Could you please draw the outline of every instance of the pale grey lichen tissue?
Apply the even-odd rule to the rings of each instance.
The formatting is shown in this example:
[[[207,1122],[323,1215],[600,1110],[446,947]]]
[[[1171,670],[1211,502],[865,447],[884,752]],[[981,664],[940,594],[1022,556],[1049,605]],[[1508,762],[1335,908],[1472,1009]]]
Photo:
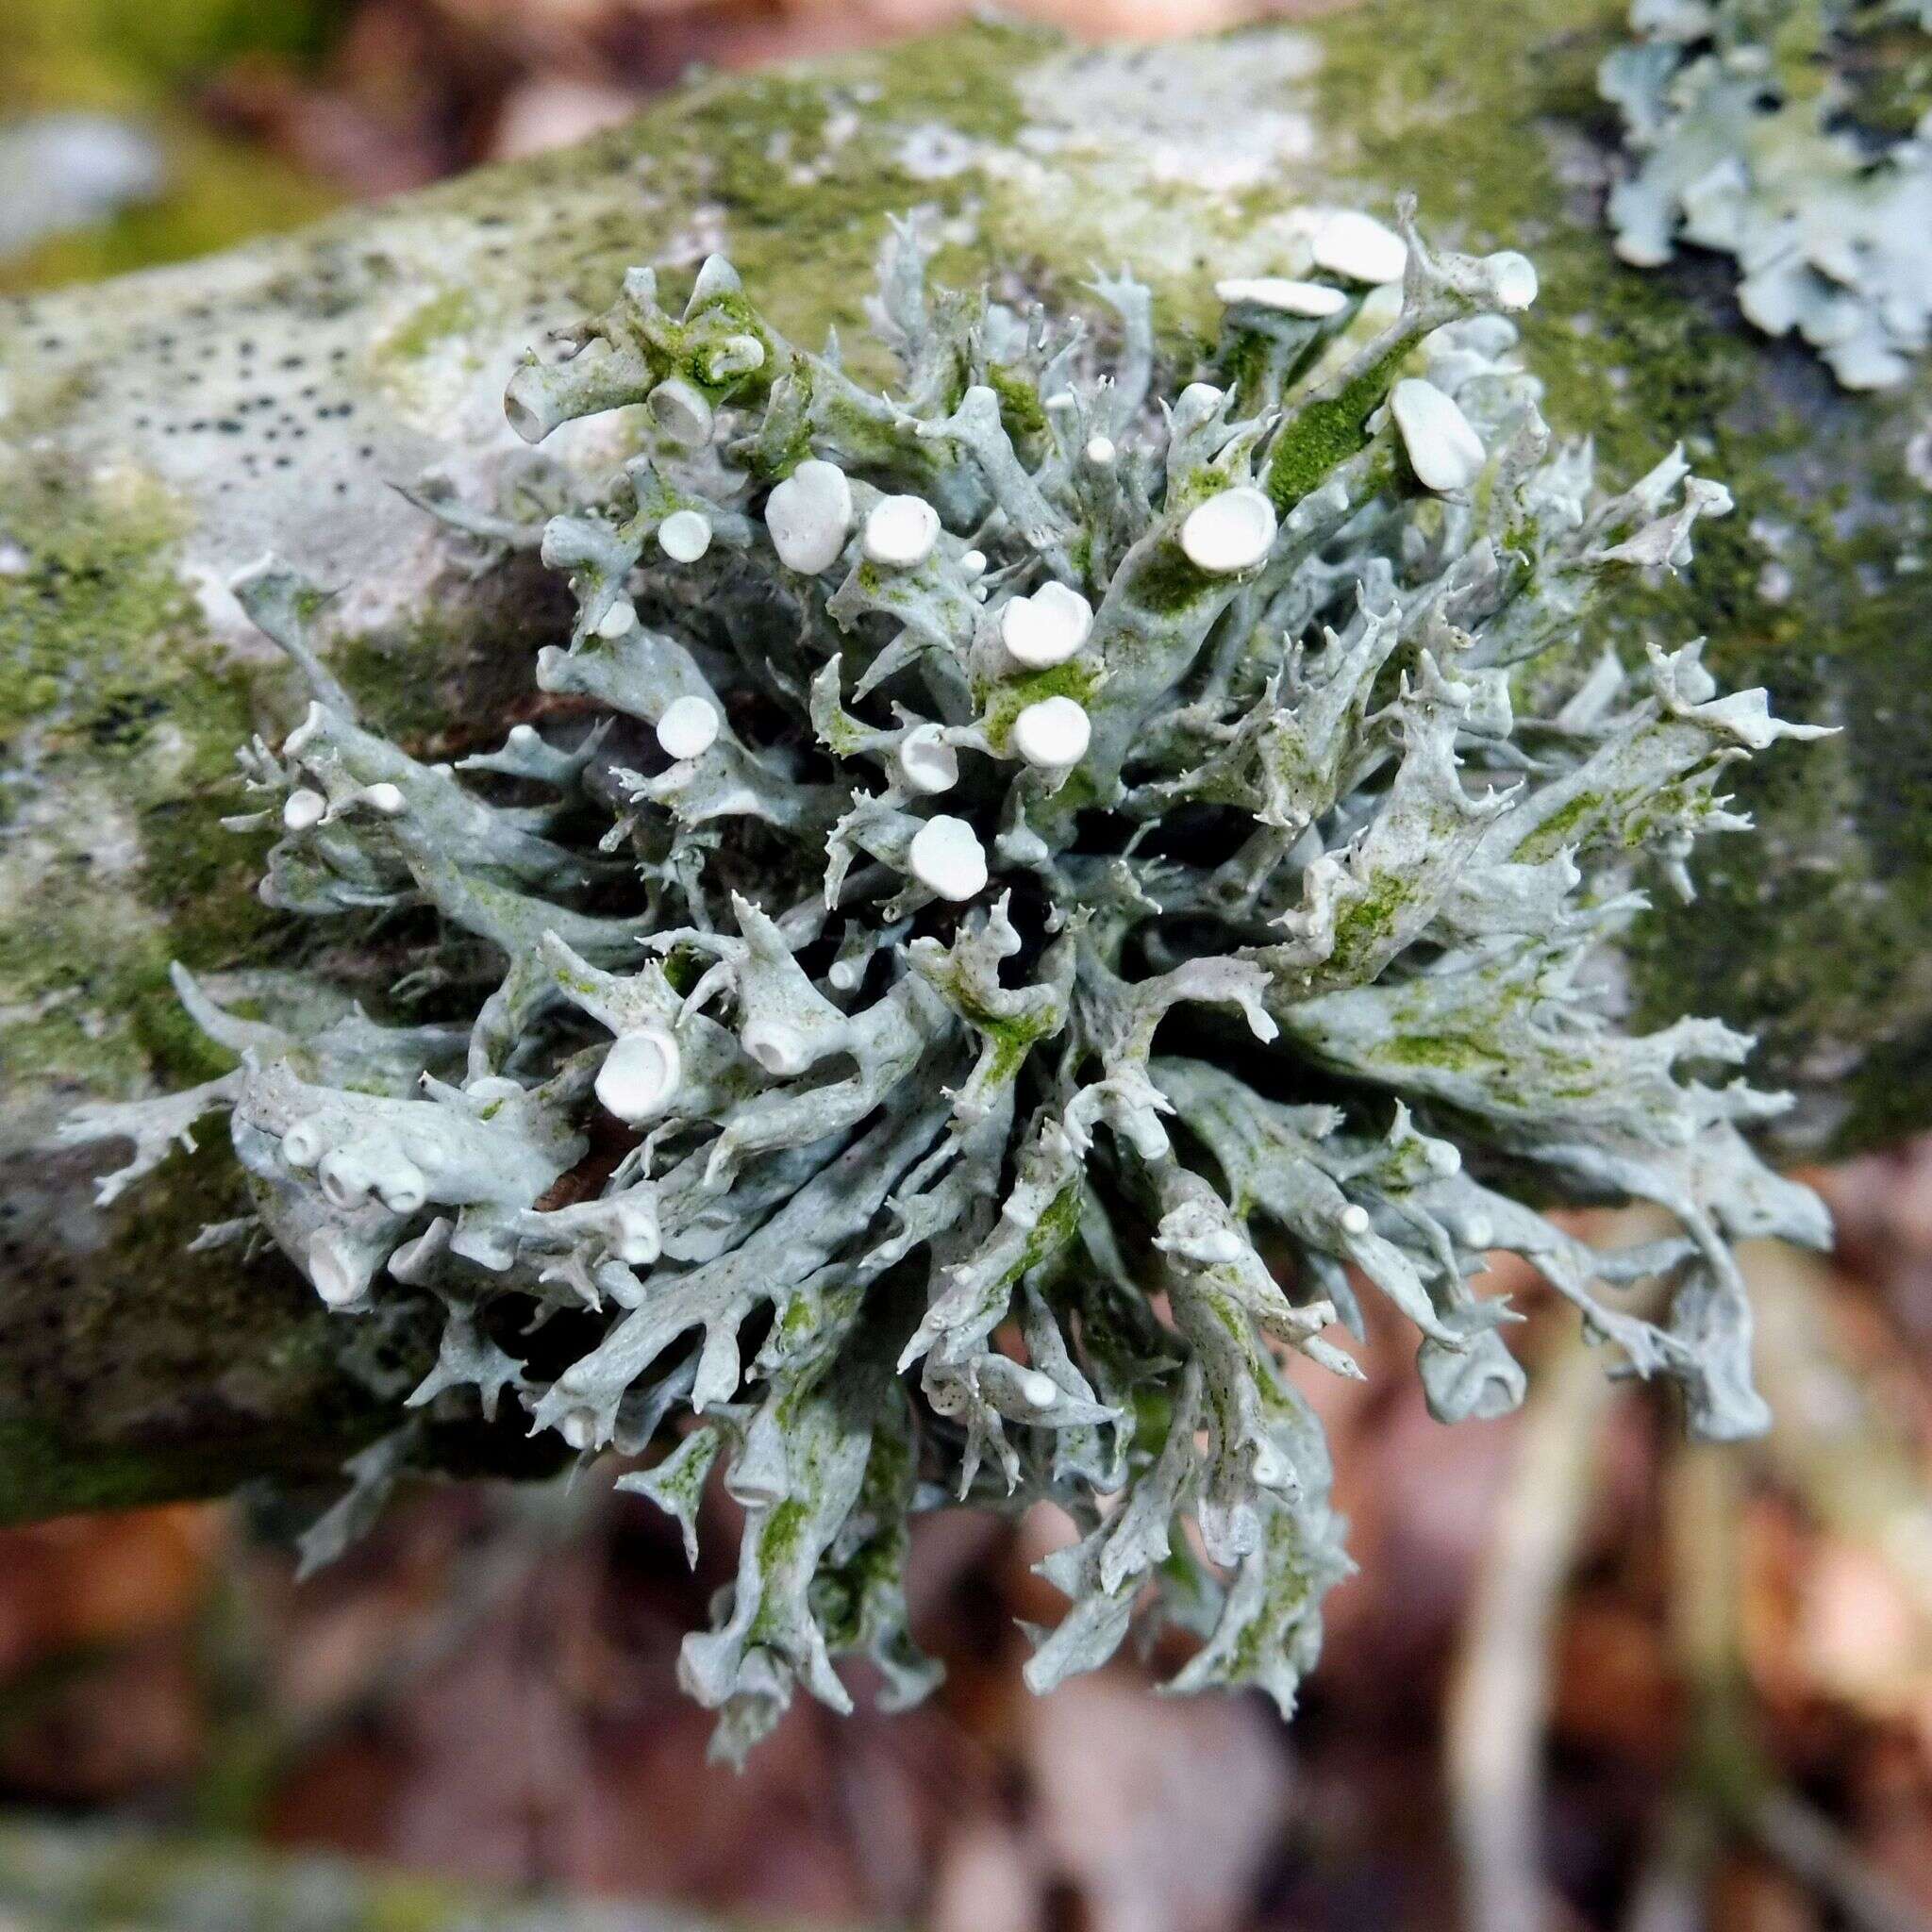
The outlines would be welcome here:
[[[272,563],[237,586],[253,616],[302,666],[314,699],[298,728],[242,756],[273,846],[265,896],[325,927],[382,913],[423,923],[417,978],[466,1024],[348,1016],[298,1030],[225,1012],[183,974],[183,999],[241,1066],[197,1092],[83,1114],[74,1138],[133,1137],[140,1175],[205,1111],[225,1107],[259,1224],[344,1315],[412,1297],[442,1316],[441,1357],[413,1404],[515,1403],[577,1450],[658,1458],[625,1480],[694,1527],[713,1464],[746,1512],[736,1584],[684,1651],[683,1678],[739,1755],[806,1689],[844,1708],[837,1656],[868,1652],[901,1704],[934,1681],[907,1631],[901,1574],[909,1515],[953,1503],[1058,1502],[1081,1534],[1043,1566],[1071,1602],[1027,1668],[1039,1690],[1108,1658],[1137,1614],[1200,1633],[1175,1688],[1257,1683],[1287,1709],[1318,1648],[1323,1592],[1347,1568],[1325,1447],[1299,1378],[1352,1374],[1365,1282],[1413,1325],[1427,1401],[1443,1421],[1507,1411],[1524,1391],[1484,1256],[1524,1255],[1574,1304],[1613,1365],[1676,1383],[1692,1430],[1722,1439],[1762,1427],[1735,1239],[1829,1236],[1815,1198],[1763,1168],[1740,1130],[1780,1104],[1730,1076],[1749,1042],[1712,1021],[1640,1035],[1620,1022],[1611,941],[1651,884],[1685,892],[1693,839],[1740,827],[1718,790],[1726,766],[1787,735],[1757,691],[1720,696],[1693,641],[1623,667],[1576,646],[1607,575],[1685,567],[1694,524],[1729,504],[1673,453],[1623,495],[1598,492],[1587,446],[1552,447],[1507,316],[1536,294],[1523,256],[1450,257],[1351,212],[1288,275],[1225,284],[1222,340],[1197,378],[1162,396],[1145,290],[1103,277],[1097,332],[929,287],[915,230],[887,239],[874,324],[902,374],[884,394],[782,339],[715,258],[675,316],[649,274],[510,384],[509,416],[525,438],[634,403],[631,457],[603,499],[550,517],[540,543],[576,595],[573,632],[538,659],[536,720],[455,767],[423,762],[367,726],[310,644],[317,593]],[[1660,1208],[1655,1240],[1602,1253],[1530,1204],[1638,1198]],[[424,499],[491,542],[539,534],[442,492]]]
[[[1611,189],[1607,210],[1621,256],[1642,267],[1670,259],[1680,240],[1732,255],[1739,268],[1738,302],[1749,321],[1774,336],[1794,330],[1818,350],[1846,388],[1885,388],[1900,382],[1932,333],[1932,0],[1635,0],[1630,19],[1639,39],[1603,61],[1600,88],[1623,111],[1635,166]]]

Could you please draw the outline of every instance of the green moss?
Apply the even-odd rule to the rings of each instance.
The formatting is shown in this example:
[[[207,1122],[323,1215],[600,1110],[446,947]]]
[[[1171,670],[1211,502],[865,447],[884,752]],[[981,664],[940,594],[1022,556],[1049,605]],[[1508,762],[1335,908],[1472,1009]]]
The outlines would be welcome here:
[[[448,339],[472,329],[479,319],[477,299],[472,290],[454,286],[436,294],[412,310],[404,323],[387,337],[381,346],[382,355],[407,362],[420,359]]]
[[[1393,931],[1402,908],[1411,896],[1410,888],[1400,876],[1391,874],[1379,874],[1363,896],[1346,906],[1338,916],[1329,969],[1340,980],[1357,977],[1361,962],[1371,958]]]
[[[1102,668],[1083,655],[1058,664],[997,683],[980,696],[983,724],[990,741],[997,747],[1004,747],[1013,724],[1023,709],[1053,696],[1067,696],[1086,707],[1091,703],[1098,690]]]
[[[306,63],[319,57],[339,26],[338,10],[328,0],[13,0],[8,14],[9,57],[17,62],[50,62],[68,58],[90,58],[134,81],[155,89],[189,80],[224,62],[242,57],[273,58]]]
[[[655,152],[681,158],[668,164],[666,189],[678,199],[705,200],[721,210],[732,259],[751,286],[785,290],[773,313],[789,334],[813,343],[831,326],[858,334],[885,210],[932,203],[954,212],[981,191],[976,170],[941,182],[918,181],[898,169],[898,148],[909,130],[932,123],[991,141],[1009,140],[1023,123],[1012,75],[1051,42],[1033,31],[1002,25],[968,35],[951,35],[808,71],[781,69],[753,77],[734,76],[687,93],[657,118]],[[985,261],[957,247],[941,253],[941,273],[957,266],[967,280]],[[796,274],[802,262],[812,264],[808,278]]]
[[[237,963],[273,924],[255,894],[251,844],[219,826],[220,813],[236,808],[232,754],[255,723],[249,677],[240,667],[223,663],[205,639],[199,611],[173,570],[179,511],[158,487],[135,481],[76,486],[51,464],[21,458],[7,471],[7,528],[27,567],[0,580],[0,755],[9,771],[0,808],[10,816],[43,791],[58,791],[69,809],[12,847],[0,939],[0,1005],[19,1016],[4,1032],[10,1077],[104,1075],[118,1086],[135,1070],[196,1079],[210,1072],[207,1047],[181,1013],[165,974],[172,958],[201,967]]]
[[[1602,809],[1605,802],[1599,794],[1585,791],[1551,816],[1516,849],[1515,861],[1524,864],[1539,864],[1554,857],[1566,846],[1574,846],[1578,842],[1591,817]]]
[[[272,155],[214,139],[200,127],[168,123],[161,129],[168,189],[158,202],[125,208],[99,223],[45,240],[19,256],[0,260],[0,295],[86,282],[202,256],[266,233],[296,228],[338,206],[341,196]]]
[[[1131,582],[1135,600],[1150,612],[1165,617],[1181,615],[1216,590],[1222,581],[1200,569],[1188,558],[1177,541],[1171,541],[1161,543],[1136,564]]]
[[[1393,1065],[1423,1067],[1444,1072],[1476,1073],[1507,1065],[1507,1057],[1478,1041],[1461,1034],[1399,1034],[1379,1047],[1379,1058]]]
[[[1358,374],[1335,395],[1305,406],[1287,424],[1270,451],[1265,488],[1278,513],[1285,514],[1320,485],[1338,466],[1364,449],[1370,441],[1366,424],[1386,397],[1411,345],[1405,342],[1394,347]]]
[[[118,1509],[219,1493],[232,1482],[235,1466],[232,1443],[214,1441],[167,1446],[104,1443],[74,1438],[51,1423],[0,1420],[0,1524],[25,1523],[65,1514]]]
[[[998,397],[1003,428],[1022,452],[1044,438],[1048,425],[1046,412],[1033,385],[999,364],[989,366],[988,382]]]
[[[8,11],[8,32],[0,41],[0,113],[83,108],[129,116],[157,137],[163,153],[166,186],[160,197],[0,261],[0,294],[93,279],[193,257],[314,219],[341,200],[336,192],[261,146],[211,132],[205,116],[183,108],[177,90],[210,66],[242,56],[304,60],[314,56],[334,25],[332,9],[318,0],[22,0]]]

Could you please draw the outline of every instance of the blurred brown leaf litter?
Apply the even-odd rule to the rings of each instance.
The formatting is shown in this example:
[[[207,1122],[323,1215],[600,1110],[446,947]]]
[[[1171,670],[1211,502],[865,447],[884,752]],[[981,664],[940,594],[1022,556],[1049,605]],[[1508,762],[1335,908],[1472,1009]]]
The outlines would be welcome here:
[[[1535,1390],[1526,1411],[1501,1424],[1439,1428],[1402,1374],[1320,1388],[1361,1573],[1335,1592],[1325,1660],[1292,1727],[1252,1700],[1163,1700],[1150,1689],[1174,1654],[1118,1666],[1040,1701],[1020,1688],[1021,1620],[1052,1619],[1058,1601],[1029,1567],[1067,1528],[1041,1510],[1018,1524],[951,1516],[922,1524],[911,1580],[914,1629],[949,1670],[927,1707],[885,1718],[800,1707],[741,1777],[703,1762],[708,1722],[675,1688],[676,1647],[731,1566],[734,1506],[710,1496],[698,1574],[687,1576],[675,1529],[597,1474],[546,1490],[423,1488],[340,1565],[299,1589],[272,1524],[243,1503],[44,1524],[0,1538],[0,1786],[11,1805],[185,1829],[210,1826],[513,1891],[665,1900],[774,1923],[982,1932],[1255,1932],[1442,1927],[1485,1900],[1484,1932],[1520,1906],[1536,1924],[1662,1929],[1687,1897],[1707,1901],[1716,1931],[1924,1924],[1932,1898],[1932,1410],[1925,1398],[1932,1267],[1932,1146],[1822,1176],[1844,1222],[1847,1262],[1833,1274],[1764,1251],[1752,1258],[1780,1426],[1761,1451],[1686,1451],[1669,1418],[1640,1391],[1610,1393],[1561,1312],[1521,1283]],[[1492,1724],[1481,1745],[1530,1798],[1524,1843],[1486,1839],[1444,1712],[1492,1617],[1508,1614],[1501,1670],[1534,1662],[1522,1632],[1546,1631],[1547,1708]],[[1505,1531],[1526,1497],[1563,1531],[1527,1569]],[[1582,1421],[1586,1447],[1553,1479],[1549,1448]],[[1391,1322],[1371,1337],[1388,1371],[1407,1344]]]

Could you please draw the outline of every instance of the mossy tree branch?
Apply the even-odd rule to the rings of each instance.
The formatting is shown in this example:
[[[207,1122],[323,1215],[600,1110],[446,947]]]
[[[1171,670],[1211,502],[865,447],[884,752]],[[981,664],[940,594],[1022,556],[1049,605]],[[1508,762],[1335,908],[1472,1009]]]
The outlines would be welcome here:
[[[1765,830],[1704,865],[1697,906],[1657,908],[1629,953],[1634,996],[1651,1018],[1712,1011],[1765,1036],[1757,1079],[1799,1090],[1783,1144],[1806,1150],[1878,1139],[1932,1118],[1932,499],[1907,454],[1932,417],[1932,375],[1878,399],[1845,396],[1807,352],[1744,330],[1714,269],[1640,273],[1616,263],[1598,220],[1612,126],[1592,82],[1621,9],[1519,0],[1457,10],[1417,0],[1377,0],[1319,23],[1151,52],[1067,52],[1041,36],[987,28],[805,69],[694,84],[618,134],[194,265],[0,308],[0,1006],[8,1296],[0,1342],[0,1512],[22,1515],[215,1487],[254,1471],[314,1471],[375,1426],[418,1340],[380,1336],[352,1359],[279,1265],[180,1254],[194,1226],[234,1211],[220,1161],[201,1162],[104,1213],[87,1200],[88,1160],[40,1152],[53,1119],[82,1093],[123,1093],[215,1072],[165,980],[175,957],[219,979],[287,968],[293,939],[252,896],[256,851],[216,828],[232,746],[255,724],[287,724],[296,700],[220,586],[268,547],[343,591],[328,626],[335,659],[388,728],[438,758],[500,727],[557,608],[527,571],[470,554],[392,491],[438,469],[467,502],[491,503],[527,455],[503,425],[502,384],[525,343],[611,298],[625,267],[727,248],[794,339],[857,322],[887,214],[929,206],[945,221],[939,274],[1092,311],[1091,267],[1125,264],[1151,284],[1177,351],[1212,321],[1215,277],[1274,268],[1297,205],[1380,205],[1414,186],[1429,230],[1464,247],[1526,247],[1544,276],[1526,342],[1558,432],[1594,433],[1605,472],[1627,479],[1680,437],[1742,508],[1701,535],[1695,574],[1624,600],[1612,642],[1708,634],[1725,684],[1767,683],[1780,713],[1845,727],[1807,758],[1767,760],[1739,789]],[[554,438],[556,460],[590,467],[609,453],[607,427]]]

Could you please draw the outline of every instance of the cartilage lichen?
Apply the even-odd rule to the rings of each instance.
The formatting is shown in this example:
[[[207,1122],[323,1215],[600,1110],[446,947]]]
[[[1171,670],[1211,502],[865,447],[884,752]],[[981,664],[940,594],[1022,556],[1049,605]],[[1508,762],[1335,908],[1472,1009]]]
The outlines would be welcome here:
[[[1602,92],[1622,108],[1636,166],[1611,189],[1607,210],[1621,256],[1642,267],[1669,260],[1679,239],[1733,255],[1740,268],[1739,304],[1751,322],[1774,336],[1797,329],[1850,389],[1895,385],[1932,331],[1932,5],[1926,0],[1635,0],[1630,18],[1641,40],[1607,56],[1599,74]]]
[[[674,316],[649,273],[509,384],[509,419],[525,438],[634,403],[640,446],[598,501],[527,525],[424,495],[486,541],[540,544],[577,600],[570,641],[540,656],[538,718],[457,767],[422,762],[366,725],[310,642],[318,593],[271,562],[236,588],[312,688],[306,720],[242,758],[274,843],[264,896],[305,920],[415,920],[416,977],[456,1020],[346,1014],[303,1031],[225,1012],[183,973],[182,998],[241,1066],[196,1092],[85,1113],[72,1137],[135,1139],[123,1187],[210,1109],[225,1108],[261,1227],[345,1314],[409,1296],[442,1313],[441,1357],[413,1405],[515,1401],[576,1451],[656,1458],[625,1479],[694,1529],[713,1465],[746,1512],[736,1582],[681,1668],[737,1755],[805,1688],[845,1708],[836,1657],[867,1652],[901,1704],[935,1679],[908,1637],[901,1578],[909,1515],[951,1502],[1060,1504],[1081,1534],[1042,1567],[1072,1601],[1027,1667],[1039,1690],[1108,1658],[1138,1614],[1199,1633],[1175,1688],[1256,1683],[1287,1709],[1318,1648],[1323,1592],[1348,1567],[1305,1373],[1353,1375],[1365,1283],[1414,1325],[1427,1402],[1443,1421],[1506,1411],[1524,1392],[1501,1299],[1475,1291],[1492,1250],[1533,1262],[1625,1369],[1676,1383],[1692,1430],[1722,1439],[1761,1427],[1736,1238],[1827,1239],[1817,1201],[1764,1169],[1740,1131],[1780,1103],[1728,1080],[1749,1042],[1712,1021],[1639,1036],[1620,1024],[1611,948],[1651,875],[1684,892],[1692,839],[1740,825],[1716,788],[1726,766],[1787,735],[1758,690],[1720,697],[1694,644],[1570,675],[1536,660],[1590,630],[1600,579],[1686,564],[1692,525],[1729,503],[1674,454],[1622,495],[1596,491],[1587,446],[1553,449],[1508,320],[1537,291],[1523,256],[1456,257],[1351,214],[1289,275],[1230,283],[1213,361],[1161,403],[1146,291],[1098,279],[1119,344],[928,284],[917,231],[890,235],[873,318],[902,375],[884,394],[781,338],[715,257]],[[1598,1252],[1528,1203],[1638,1198],[1662,1209],[1655,1240]],[[1619,1301],[1655,1283],[1656,1322]]]

